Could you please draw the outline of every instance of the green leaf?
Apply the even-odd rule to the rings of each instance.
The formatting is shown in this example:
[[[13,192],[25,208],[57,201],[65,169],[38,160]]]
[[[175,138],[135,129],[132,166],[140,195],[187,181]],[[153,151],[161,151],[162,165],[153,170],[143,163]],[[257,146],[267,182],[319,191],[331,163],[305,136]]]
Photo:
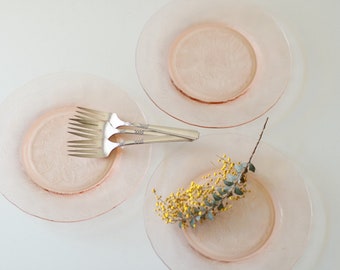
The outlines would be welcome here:
[[[213,220],[214,219],[213,215],[211,211],[210,210],[207,214],[207,216],[209,220]]]
[[[241,165],[237,164],[234,166],[234,167],[237,172],[240,173],[243,169]]]
[[[224,180],[224,184],[227,186],[232,186],[234,183],[230,181],[226,180]]]
[[[253,172],[255,172],[255,166],[251,163],[249,163],[249,170]]]
[[[242,164],[241,162],[241,166],[244,168],[247,168],[248,164],[248,162],[244,162]]]
[[[223,198],[221,197],[215,193],[213,193],[213,197],[215,201],[219,201]]]
[[[205,205],[209,207],[213,206],[213,204],[212,203],[207,200],[209,199],[205,199],[204,201]]]
[[[195,226],[194,227],[195,223],[196,223],[194,218],[193,217],[190,221],[190,224],[191,228],[194,228]]]
[[[217,189],[218,193],[222,196],[226,194],[225,193],[224,190],[220,187]]]
[[[224,207],[223,203],[219,204],[218,208],[216,209],[221,210],[224,208]]]
[[[197,216],[195,217],[196,221],[200,221],[201,217],[202,216]]]
[[[235,190],[235,194],[240,195],[240,196],[244,194],[243,193],[242,190],[238,187],[236,185]]]
[[[182,230],[183,226],[183,222],[181,220],[178,224],[179,228],[181,228]]]
[[[228,193],[230,190],[230,186],[229,188],[228,186],[223,189],[224,194]]]
[[[227,181],[234,182],[237,178],[237,176],[236,175],[228,174],[227,177]]]

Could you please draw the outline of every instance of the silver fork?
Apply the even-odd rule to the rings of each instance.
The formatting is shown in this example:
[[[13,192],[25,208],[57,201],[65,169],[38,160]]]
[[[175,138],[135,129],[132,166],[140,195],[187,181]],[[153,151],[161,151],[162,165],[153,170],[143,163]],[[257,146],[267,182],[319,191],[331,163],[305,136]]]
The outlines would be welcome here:
[[[114,128],[109,122],[95,121],[79,121],[81,120],[76,121],[75,119],[71,118],[69,123],[68,132],[71,134],[88,139],[97,139],[98,137],[109,138],[114,135],[119,134],[123,134],[146,135],[159,135],[159,132],[150,131],[143,129],[122,129]]]
[[[141,138],[134,140],[125,141],[117,142],[113,142],[106,138],[99,139],[79,140],[74,140],[68,141],[68,154],[71,156],[87,158],[105,158],[109,156],[112,151],[120,147],[131,145],[144,144],[154,143],[171,142],[187,141],[189,140],[181,137],[162,135],[164,136],[158,136],[147,138]]]
[[[104,129],[103,131],[107,138],[110,136],[110,130],[113,135],[121,132],[117,130],[120,127],[131,127],[139,129],[134,134],[145,134],[145,132],[153,132],[185,138],[191,140],[195,140],[199,138],[199,132],[195,130],[184,129],[169,127],[154,125],[127,122],[120,119],[116,113],[104,112],[86,108],[82,107],[78,107],[77,113],[74,118],[70,119],[72,121],[70,124],[78,123],[80,128],[91,131],[95,130],[96,131]],[[101,125],[100,122],[107,122],[111,125]],[[127,132],[132,132],[130,131],[124,131]],[[90,133],[84,132],[88,134]]]

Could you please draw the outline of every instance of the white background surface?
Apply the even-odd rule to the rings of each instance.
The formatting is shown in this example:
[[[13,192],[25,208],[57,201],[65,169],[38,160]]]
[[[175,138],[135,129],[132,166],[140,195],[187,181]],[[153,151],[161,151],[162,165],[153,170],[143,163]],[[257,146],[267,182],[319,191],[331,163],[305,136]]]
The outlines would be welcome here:
[[[340,22],[339,18],[340,6],[338,0],[276,0],[257,0],[256,2],[272,13],[282,24],[292,44],[297,67],[293,85],[274,109],[269,112],[271,119],[264,140],[280,150],[296,163],[307,177],[313,198],[315,220],[309,245],[304,255],[294,269],[340,269],[339,243],[340,213],[340,183],[337,170],[340,163],[340,108],[340,78],[337,71],[340,64]],[[152,14],[169,1],[162,0],[89,1],[71,0],[49,1],[37,0],[0,0],[0,102],[26,82],[44,74],[62,71],[75,71],[95,74],[109,79],[120,88],[126,90],[141,107],[150,123],[188,127],[159,111],[147,97],[139,84],[134,65],[135,50],[138,38],[144,24]],[[32,217],[22,212],[4,198],[0,196],[0,269],[167,269],[151,248],[144,230],[142,210],[144,194],[148,179],[158,162],[176,146],[167,144],[154,146],[150,169],[134,197],[119,207],[100,217],[84,222],[68,224],[53,223]],[[248,125],[228,130],[256,136],[263,122],[262,118]],[[203,134],[226,131],[216,130],[198,129]]]

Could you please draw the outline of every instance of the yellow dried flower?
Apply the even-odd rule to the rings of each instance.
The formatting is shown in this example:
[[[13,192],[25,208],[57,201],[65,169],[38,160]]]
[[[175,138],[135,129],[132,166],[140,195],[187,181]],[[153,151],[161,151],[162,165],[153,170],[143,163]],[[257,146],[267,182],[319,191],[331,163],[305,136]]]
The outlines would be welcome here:
[[[180,227],[185,229],[189,224],[192,228],[196,228],[196,223],[208,219],[212,220],[215,215],[220,211],[225,211],[231,208],[230,201],[242,198],[244,193],[247,192],[246,185],[246,179],[245,174],[249,168],[249,163],[233,163],[230,158],[226,158],[226,154],[218,160],[221,164],[220,169],[212,174],[203,175],[204,184],[199,184],[193,181],[192,181],[187,189],[180,188],[174,193],[173,191],[164,201],[157,193],[155,189],[152,190],[155,195],[157,200],[155,209],[159,216],[167,223],[174,223],[179,222]],[[224,179],[221,175],[225,175]]]
[[[203,184],[199,184],[192,181],[187,189],[179,188],[175,193],[171,193],[164,201],[160,195],[158,195],[156,189],[152,189],[157,201],[155,210],[162,219],[167,223],[178,223],[180,228],[185,228],[189,226],[195,228],[197,223],[206,220],[213,220],[217,213],[229,210],[232,206],[229,202],[243,198],[245,193],[248,191],[246,187],[247,180],[246,178],[248,171],[255,171],[255,167],[251,162],[261,139],[268,120],[267,118],[263,127],[262,131],[250,157],[248,162],[239,163],[235,163],[225,154],[217,160],[221,164],[220,169],[216,171],[212,174],[208,174],[202,177],[205,182]]]

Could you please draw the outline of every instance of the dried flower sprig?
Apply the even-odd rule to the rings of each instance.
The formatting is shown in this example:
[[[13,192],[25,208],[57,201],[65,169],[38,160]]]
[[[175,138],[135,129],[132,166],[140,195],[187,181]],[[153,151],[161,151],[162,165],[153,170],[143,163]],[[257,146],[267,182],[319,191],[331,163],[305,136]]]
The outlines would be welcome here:
[[[185,228],[189,225],[194,229],[197,223],[207,219],[213,220],[215,215],[220,211],[225,211],[231,208],[229,201],[237,200],[243,197],[247,191],[246,186],[246,171],[248,166],[250,171],[255,171],[255,167],[251,164],[246,163],[236,164],[224,155],[219,161],[222,165],[220,169],[212,175],[207,175],[203,177],[205,181],[202,185],[192,181],[188,189],[179,188],[176,193],[172,193],[164,200],[157,193],[155,189],[153,191],[157,199],[156,206],[156,211],[166,223],[178,223],[181,228]]]
[[[248,162],[236,163],[232,162],[230,158],[227,158],[225,154],[218,160],[221,165],[220,169],[212,174],[203,176],[204,184],[199,184],[192,181],[188,189],[180,188],[175,193],[171,193],[167,198],[163,199],[161,195],[158,195],[155,189],[152,190],[156,198],[156,206],[155,210],[160,217],[167,223],[178,223],[180,228],[185,228],[189,226],[194,229],[198,223],[207,220],[213,220],[215,215],[221,212],[229,210],[232,206],[231,201],[239,200],[244,197],[247,191],[247,173],[250,171],[255,172],[255,167],[251,162],[261,139],[268,120],[267,118],[264,125],[258,140]]]

